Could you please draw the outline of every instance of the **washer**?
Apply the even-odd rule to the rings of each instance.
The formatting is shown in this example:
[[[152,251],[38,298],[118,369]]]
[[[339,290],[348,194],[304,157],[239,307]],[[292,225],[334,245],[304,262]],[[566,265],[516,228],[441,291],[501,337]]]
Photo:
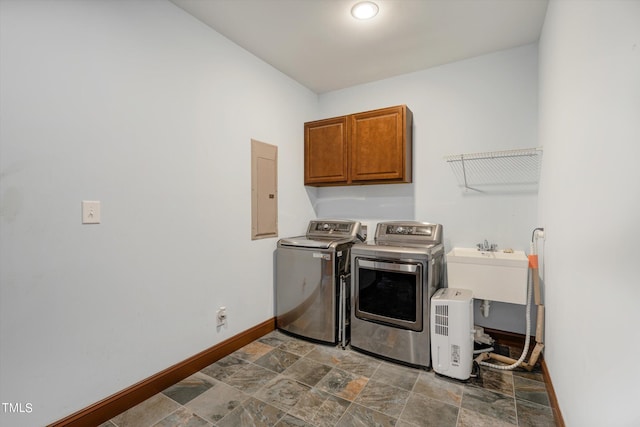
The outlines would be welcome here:
[[[327,344],[340,344],[344,348],[349,341],[350,279],[350,251],[355,241],[364,240],[361,234],[362,227],[359,221],[337,220],[311,220],[306,235],[278,240],[276,252],[276,328],[299,337]]]

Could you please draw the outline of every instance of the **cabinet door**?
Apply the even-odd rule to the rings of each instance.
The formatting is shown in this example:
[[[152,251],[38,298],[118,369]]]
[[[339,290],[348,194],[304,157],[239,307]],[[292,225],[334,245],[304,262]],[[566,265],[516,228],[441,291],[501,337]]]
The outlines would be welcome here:
[[[347,163],[348,159],[347,142],[347,120],[346,116],[305,123],[305,151],[304,155],[305,163],[304,167],[305,175],[304,179],[305,185],[311,185],[325,183],[337,184],[348,182],[348,172]]]
[[[404,105],[355,114],[351,116],[351,178],[353,182],[366,181],[411,182],[411,113]]]

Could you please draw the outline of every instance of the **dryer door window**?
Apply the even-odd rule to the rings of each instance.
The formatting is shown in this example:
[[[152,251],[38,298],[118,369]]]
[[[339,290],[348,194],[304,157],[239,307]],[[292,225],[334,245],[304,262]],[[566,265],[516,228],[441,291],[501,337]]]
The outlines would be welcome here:
[[[422,263],[417,262],[402,262],[386,261],[378,259],[355,258],[355,316],[361,319],[421,332],[423,328],[423,291],[424,275]]]

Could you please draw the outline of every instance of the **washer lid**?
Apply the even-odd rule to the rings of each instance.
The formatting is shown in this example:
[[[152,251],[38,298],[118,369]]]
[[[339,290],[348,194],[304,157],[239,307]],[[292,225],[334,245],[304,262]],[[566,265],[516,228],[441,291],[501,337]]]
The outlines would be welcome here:
[[[302,247],[305,248],[328,249],[337,240],[331,240],[309,239],[304,236],[297,236],[299,237],[284,238],[278,241],[280,246]]]

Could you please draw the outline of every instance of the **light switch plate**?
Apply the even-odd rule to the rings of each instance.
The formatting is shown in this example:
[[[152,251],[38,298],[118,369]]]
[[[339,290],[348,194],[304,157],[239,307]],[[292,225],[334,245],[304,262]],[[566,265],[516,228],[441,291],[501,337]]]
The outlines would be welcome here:
[[[82,201],[82,224],[99,224],[101,219],[100,210],[100,201]]]

